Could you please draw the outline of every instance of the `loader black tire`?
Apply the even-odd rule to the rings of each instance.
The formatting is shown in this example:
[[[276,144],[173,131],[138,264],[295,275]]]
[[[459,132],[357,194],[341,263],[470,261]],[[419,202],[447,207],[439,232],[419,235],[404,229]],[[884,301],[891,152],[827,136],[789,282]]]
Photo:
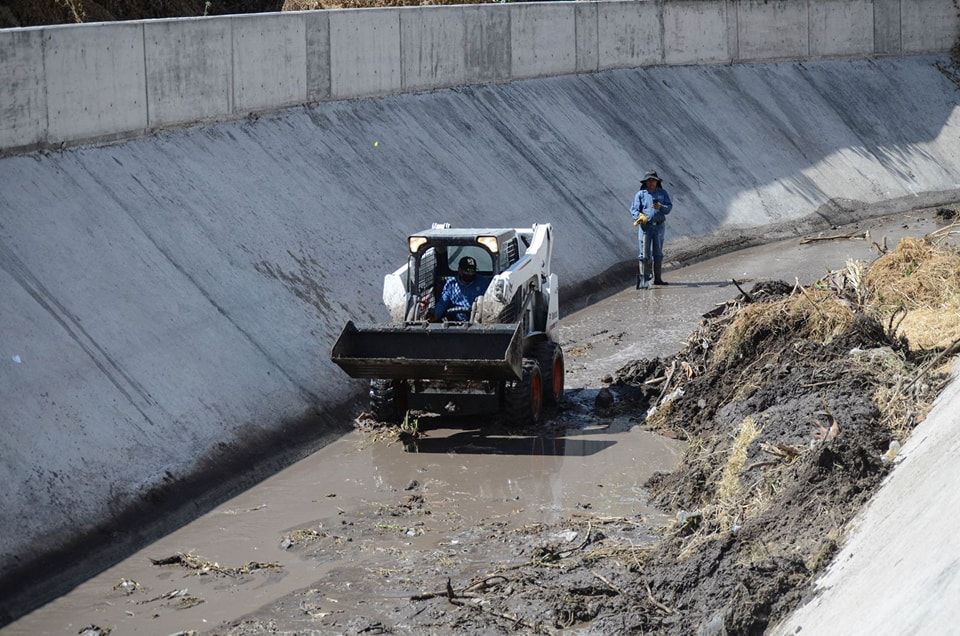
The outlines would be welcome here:
[[[546,341],[537,344],[532,352],[538,362],[541,372],[545,407],[556,406],[560,401],[563,395],[565,370],[563,351],[559,344],[551,341]]]
[[[370,382],[370,412],[377,421],[393,424],[399,424],[407,413],[409,386],[405,380],[375,379]]]
[[[505,383],[504,392],[504,415],[507,426],[511,428],[520,428],[534,425],[542,419],[543,413],[543,394],[542,377],[538,362],[532,358],[523,358],[522,377],[519,381],[509,381]]]

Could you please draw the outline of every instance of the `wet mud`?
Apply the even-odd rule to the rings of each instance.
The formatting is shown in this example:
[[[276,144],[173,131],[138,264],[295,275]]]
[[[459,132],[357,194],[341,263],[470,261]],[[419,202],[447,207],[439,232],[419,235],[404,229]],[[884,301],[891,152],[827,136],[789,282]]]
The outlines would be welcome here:
[[[914,350],[893,324],[862,308],[867,300],[848,279],[823,273],[852,259],[877,255],[869,240],[761,247],[668,273],[672,286],[640,292],[628,290],[564,319],[560,331],[568,366],[566,398],[552,420],[535,430],[507,431],[488,416],[449,418],[420,413],[413,429],[399,431],[370,423],[91,579],[70,593],[6,628],[12,634],[75,633],[86,626],[121,633],[507,633],[760,633],[794,608],[841,543],[850,520],[896,462],[896,445],[920,419],[944,380],[935,350]],[[850,229],[889,237],[891,248],[902,235],[939,228],[931,210],[922,214]]]

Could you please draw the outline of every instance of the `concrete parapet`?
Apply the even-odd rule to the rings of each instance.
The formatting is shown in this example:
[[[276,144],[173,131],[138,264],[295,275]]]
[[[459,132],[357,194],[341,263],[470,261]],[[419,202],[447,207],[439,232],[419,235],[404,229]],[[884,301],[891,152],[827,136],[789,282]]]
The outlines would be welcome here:
[[[385,94],[399,91],[402,85],[399,11],[390,9],[337,10],[330,13],[330,46],[331,96],[335,98],[346,98]]]
[[[400,36],[403,86],[403,90],[416,90],[463,84],[467,80],[465,42],[466,22],[463,6],[445,6],[429,11],[410,8],[400,11]]]
[[[874,6],[872,0],[819,0],[809,4],[809,37],[810,55],[815,56],[848,55],[871,55],[874,51]]]
[[[43,30],[47,115],[48,119],[47,142],[54,143],[75,141],[146,129],[148,123],[146,103],[146,83],[144,63],[144,29],[142,23],[122,23],[54,27]]]
[[[740,60],[767,60],[805,57],[809,55],[809,31],[808,3],[791,0],[740,0],[738,8],[738,51]]]
[[[42,30],[36,29],[0,31],[0,118],[0,149],[30,146],[42,142],[46,135],[46,96],[43,71]]]
[[[626,2],[598,2],[599,69],[635,67],[663,63],[662,18],[660,3],[628,1]]]
[[[953,3],[940,0],[901,0],[901,32],[902,52],[907,53],[932,52],[949,50],[957,40],[960,27],[960,10]]]
[[[214,118],[233,111],[232,94],[231,40],[232,22],[228,19],[202,19],[191,19],[152,21],[144,23],[145,61],[149,126],[158,126]]]
[[[306,44],[304,14],[289,13],[240,16],[233,17],[233,47],[234,113],[261,110],[306,102]]]
[[[668,0],[663,7],[663,45],[666,64],[682,64],[727,62],[733,59],[728,49],[727,34],[727,8],[726,3],[713,0]]]
[[[576,28],[575,5],[571,3],[552,4],[536,3],[510,6],[511,52],[511,75],[514,79],[573,73],[577,70],[576,57]]]

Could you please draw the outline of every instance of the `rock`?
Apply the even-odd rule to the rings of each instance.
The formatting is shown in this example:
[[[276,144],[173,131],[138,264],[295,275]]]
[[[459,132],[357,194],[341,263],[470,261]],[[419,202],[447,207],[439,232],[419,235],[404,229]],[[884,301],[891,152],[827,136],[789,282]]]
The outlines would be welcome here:
[[[612,392],[608,388],[604,387],[598,393],[595,399],[595,403],[594,405],[597,410],[607,409],[613,406],[615,400]]]
[[[614,379],[612,375],[608,374],[602,378],[602,382],[608,384],[609,384],[613,383]]]
[[[411,480],[405,488],[406,491],[409,491],[414,490],[420,486],[420,483],[415,479]]]

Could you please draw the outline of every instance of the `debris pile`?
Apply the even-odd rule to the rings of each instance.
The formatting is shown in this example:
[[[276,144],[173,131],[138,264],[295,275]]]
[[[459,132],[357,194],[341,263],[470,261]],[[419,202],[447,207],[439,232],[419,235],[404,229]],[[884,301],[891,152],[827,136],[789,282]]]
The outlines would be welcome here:
[[[179,552],[170,556],[157,559],[149,559],[154,566],[177,565],[192,571],[198,576],[211,575],[234,577],[262,570],[274,570],[282,568],[281,564],[274,562],[263,562],[251,561],[246,564],[235,567],[226,567],[193,554]]]

